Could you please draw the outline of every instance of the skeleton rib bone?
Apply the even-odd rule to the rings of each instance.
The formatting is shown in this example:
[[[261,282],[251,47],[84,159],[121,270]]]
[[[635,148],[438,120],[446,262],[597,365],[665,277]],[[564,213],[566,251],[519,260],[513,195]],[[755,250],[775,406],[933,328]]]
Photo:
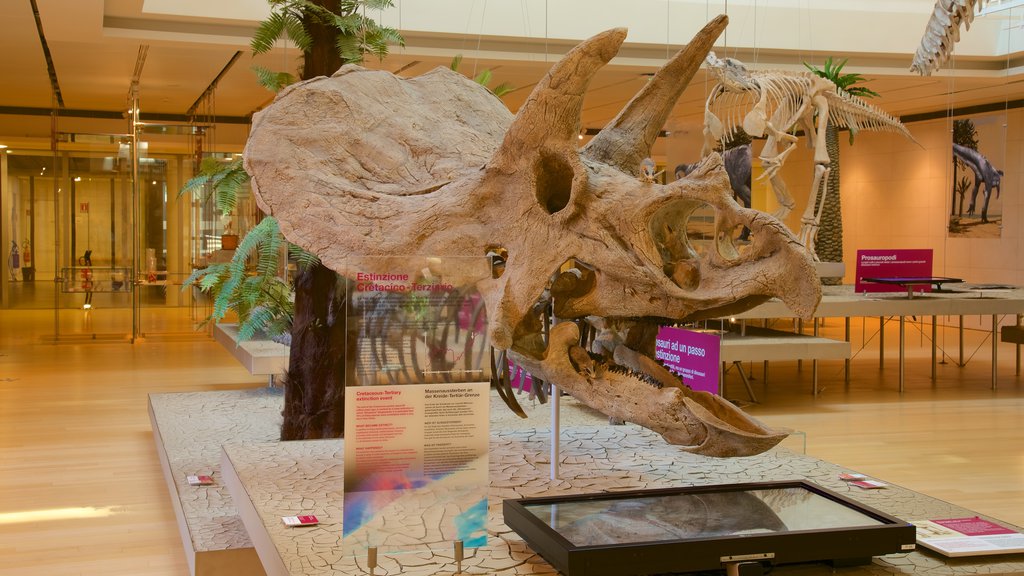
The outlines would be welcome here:
[[[534,308],[539,298],[550,293],[557,318],[657,319],[676,321],[724,315],[778,296],[801,317],[811,317],[821,295],[810,260],[780,221],[736,205],[719,155],[710,155],[690,177],[667,186],[639,181],[635,174],[675,101],[726,24],[724,15],[713,20],[649,84],[584,151],[577,150],[582,102],[590,78],[616,54],[627,33],[621,28],[596,35],[570,51],[537,86],[515,118],[486,89],[445,68],[409,80],[348,65],[330,78],[317,78],[288,89],[255,118],[244,159],[260,207],[278,218],[287,239],[315,252],[327,266],[350,278],[366,268],[368,259],[397,256],[393,273],[408,273],[414,281],[423,267],[455,286],[475,285],[487,308],[487,332],[493,346],[516,353],[537,378],[562,386],[590,377],[594,385],[573,388],[583,402],[602,407],[614,402],[614,382],[625,384],[611,357],[597,358],[592,365],[568,344],[574,337],[559,323],[545,347]],[[669,440],[708,455],[747,454],[766,449],[782,438],[719,400],[677,395],[665,398],[669,406],[641,402],[624,419],[656,426]],[[689,245],[685,232],[687,215],[704,204],[716,210],[716,243],[700,255]],[[503,272],[488,275],[431,256],[466,256],[479,258],[498,253],[505,255]],[[741,251],[731,244],[731,232],[741,224],[752,230],[751,243]],[[575,273],[554,276],[570,261],[577,263]],[[583,367],[569,374],[570,352]],[[634,386],[618,395],[639,393]]]

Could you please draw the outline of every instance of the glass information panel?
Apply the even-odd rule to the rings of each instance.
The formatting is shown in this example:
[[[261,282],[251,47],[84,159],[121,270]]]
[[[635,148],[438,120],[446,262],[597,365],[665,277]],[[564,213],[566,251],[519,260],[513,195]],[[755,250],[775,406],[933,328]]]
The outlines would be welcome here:
[[[475,283],[490,277],[489,261],[484,258],[393,258],[361,260],[349,276],[348,348],[355,357],[346,386],[344,475],[343,542],[348,553],[363,554],[369,547],[388,553],[429,549],[451,549],[457,540],[467,548],[486,545],[488,470],[490,359],[485,308]]]

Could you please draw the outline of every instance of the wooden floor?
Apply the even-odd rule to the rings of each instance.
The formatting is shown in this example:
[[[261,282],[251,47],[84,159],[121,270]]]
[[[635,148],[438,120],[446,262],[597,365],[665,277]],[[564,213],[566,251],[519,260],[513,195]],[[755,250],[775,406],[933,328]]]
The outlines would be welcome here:
[[[265,379],[249,377],[229,354],[209,339],[152,338],[138,344],[75,341],[55,344],[47,340],[53,329],[53,314],[36,311],[0,311],[0,576],[129,575],[187,575],[187,566],[154,447],[146,409],[146,395],[151,392],[218,390],[265,385]],[[879,368],[875,319],[855,326],[853,380],[848,387],[843,384],[843,362],[823,362],[820,371],[822,394],[812,398],[810,363],[798,370],[795,363],[772,363],[767,387],[761,378],[761,364],[753,365],[754,389],[761,403],[747,409],[771,424],[805,431],[809,454],[1024,526],[1024,390],[1014,372],[1014,347],[1000,345],[999,390],[990,390],[989,349],[984,332],[968,331],[967,354],[978,351],[966,368],[950,363],[940,366],[938,384],[931,383],[929,341],[908,328],[907,392],[897,393],[896,326],[889,324],[885,369]],[[728,396],[742,398],[745,393],[738,377],[728,376]],[[939,340],[956,349],[955,330],[948,330]],[[841,320],[825,326],[826,335],[842,332]]]

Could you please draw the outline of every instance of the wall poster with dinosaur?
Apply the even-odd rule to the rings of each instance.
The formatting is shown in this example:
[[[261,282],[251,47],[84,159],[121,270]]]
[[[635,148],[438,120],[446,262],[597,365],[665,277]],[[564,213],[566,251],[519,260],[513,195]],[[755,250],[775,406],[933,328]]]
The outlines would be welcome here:
[[[1003,206],[1001,196],[1001,186],[1006,155],[1005,151],[1007,119],[1005,113],[999,113],[953,119],[951,150],[951,177],[947,191],[949,203],[948,237],[973,238],[1000,238],[1003,218]]]

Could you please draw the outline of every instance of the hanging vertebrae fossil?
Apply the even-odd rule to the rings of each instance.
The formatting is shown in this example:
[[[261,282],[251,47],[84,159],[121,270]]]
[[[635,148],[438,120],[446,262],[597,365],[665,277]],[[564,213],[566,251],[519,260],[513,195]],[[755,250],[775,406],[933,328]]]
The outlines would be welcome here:
[[[316,253],[327,266],[350,278],[363,269],[367,258],[392,257],[414,281],[425,267],[451,285],[475,285],[487,308],[487,335],[494,347],[508,351],[517,362],[536,376],[611,414],[658,431],[687,450],[720,456],[759,453],[784,438],[716,396],[689,391],[655,362],[635,351],[653,353],[653,338],[636,338],[595,351],[582,347],[579,332],[602,318],[639,335],[649,319],[665,323],[726,315],[778,296],[800,317],[811,317],[821,295],[811,262],[795,238],[776,218],[736,205],[720,157],[712,154],[689,176],[666,186],[641,180],[640,168],[668,115],[728,20],[722,15],[706,25],[584,149],[578,148],[582,102],[591,77],[616,55],[627,31],[611,29],[582,42],[553,67],[514,117],[488,90],[449,70],[441,68],[409,80],[347,64],[330,78],[317,78],[289,88],[255,119],[244,157],[260,207],[278,218],[287,239]],[[686,237],[686,218],[702,205],[716,210],[715,237],[708,250],[698,252]],[[501,265],[479,276],[446,256],[482,257],[501,253]],[[535,311],[542,296],[558,322],[545,340]],[[751,243],[738,251],[731,235],[740,225],[751,229]]]

